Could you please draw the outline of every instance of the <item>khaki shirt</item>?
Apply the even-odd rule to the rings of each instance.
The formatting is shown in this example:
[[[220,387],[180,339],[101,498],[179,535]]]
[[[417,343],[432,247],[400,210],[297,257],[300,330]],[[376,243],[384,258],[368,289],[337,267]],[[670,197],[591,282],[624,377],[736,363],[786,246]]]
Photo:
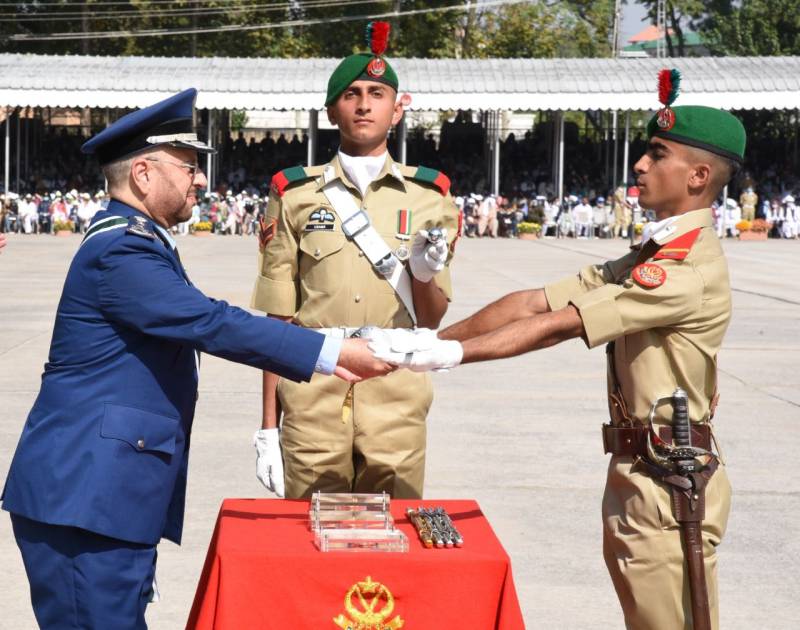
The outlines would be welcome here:
[[[322,189],[324,165],[304,169],[312,178],[289,185],[282,196],[271,190],[266,217],[277,219],[277,230],[260,259],[260,272],[256,282],[252,302],[253,307],[273,315],[292,316],[299,325],[312,328],[346,326],[411,327],[412,320],[393,288],[373,267],[354,242],[347,239],[341,228],[341,222]],[[446,267],[433,279],[450,300],[452,295],[449,265],[452,258],[452,241],[457,237],[458,211],[449,192],[444,194],[434,185],[411,179],[417,169],[399,164],[388,157],[378,177],[369,186],[364,198],[343,172],[337,156],[332,161],[336,178],[340,178],[353,196],[358,206],[368,214],[372,224],[394,252],[404,246],[410,251],[414,236],[421,228],[446,227],[451,253]],[[400,239],[398,221],[400,210],[411,210],[410,239]]]
[[[688,393],[690,417],[694,421],[709,421],[711,401],[716,392],[716,358],[731,316],[731,298],[727,264],[718,238],[712,227],[712,214],[710,208],[685,213],[665,231],[657,232],[653,238],[659,246],[636,246],[626,255],[616,260],[584,268],[576,275],[544,288],[550,306],[554,311],[572,303],[579,311],[585,328],[585,342],[591,348],[614,340],[613,361],[609,361],[609,394],[613,393],[615,377],[631,417],[646,422],[652,404],[656,399],[670,396],[678,385]],[[632,278],[633,269],[642,262],[655,263],[666,275],[662,285],[647,288]],[[667,402],[657,407],[656,420],[667,423],[671,422],[672,408]],[[696,239],[686,248],[686,244],[698,228]]]

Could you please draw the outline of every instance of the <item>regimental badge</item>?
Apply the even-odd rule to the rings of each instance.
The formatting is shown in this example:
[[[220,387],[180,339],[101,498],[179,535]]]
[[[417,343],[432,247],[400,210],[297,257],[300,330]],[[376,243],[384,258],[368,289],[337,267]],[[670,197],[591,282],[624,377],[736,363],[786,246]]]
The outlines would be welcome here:
[[[374,57],[368,64],[366,70],[368,75],[372,77],[378,78],[383,76],[386,70],[386,65],[383,59],[379,57]]]
[[[633,268],[631,276],[636,283],[645,288],[654,288],[664,284],[667,276],[666,270],[658,264],[650,263],[644,263]]]
[[[312,212],[304,229],[304,231],[333,231],[334,229],[335,216],[328,208],[320,207]]]
[[[334,624],[344,630],[394,630],[404,627],[404,622],[399,615],[393,618],[389,618],[394,610],[394,597],[386,586],[378,582],[373,581],[368,575],[365,580],[354,584],[347,592],[344,600],[345,614],[340,614],[333,619]]]
[[[155,240],[156,236],[149,224],[146,218],[138,215],[132,215],[130,218],[126,233],[135,235],[150,239],[151,240]]]
[[[398,211],[397,229],[396,238],[403,240],[410,240],[411,236],[412,210],[402,209]]]
[[[664,107],[658,111],[656,121],[660,130],[665,131],[669,131],[674,127],[676,120],[674,111],[668,107]]]
[[[264,216],[260,216],[259,219],[259,232],[258,237],[260,250],[264,251],[269,243],[275,236],[277,229],[277,218],[271,217],[266,220]]]

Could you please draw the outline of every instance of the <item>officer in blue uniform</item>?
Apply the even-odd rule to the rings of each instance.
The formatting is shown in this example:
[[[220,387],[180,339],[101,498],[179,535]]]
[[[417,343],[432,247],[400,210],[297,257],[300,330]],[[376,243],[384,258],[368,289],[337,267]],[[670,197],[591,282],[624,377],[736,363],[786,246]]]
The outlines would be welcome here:
[[[191,89],[126,116],[83,145],[83,152],[97,155],[107,179],[112,200],[106,210],[97,214],[70,266],[56,316],[52,342],[39,394],[25,425],[4,487],[3,508],[11,513],[13,529],[29,579],[34,612],[41,628],[146,629],[144,615],[154,577],[157,543],[163,537],[180,544],[183,520],[189,445],[198,384],[199,351],[277,373],[295,381],[307,381],[315,371],[356,379],[384,373],[392,368],[374,359],[363,341],[337,341],[308,330],[249,313],[205,296],[190,283],[168,229],[189,217],[199,191],[208,184],[197,163],[198,154],[214,150],[198,140],[191,127],[196,90]]]

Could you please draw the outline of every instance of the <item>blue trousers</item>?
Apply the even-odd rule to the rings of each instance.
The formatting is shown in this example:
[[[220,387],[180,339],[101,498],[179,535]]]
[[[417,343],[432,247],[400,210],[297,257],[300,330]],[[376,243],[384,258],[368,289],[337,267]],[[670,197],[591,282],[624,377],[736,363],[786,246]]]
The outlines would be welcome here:
[[[103,536],[78,528],[47,524],[11,514],[14,535],[22,556],[30,586],[32,604],[37,622],[42,630],[146,630],[145,609],[152,593],[152,586],[157,554],[155,546],[132,543]]]

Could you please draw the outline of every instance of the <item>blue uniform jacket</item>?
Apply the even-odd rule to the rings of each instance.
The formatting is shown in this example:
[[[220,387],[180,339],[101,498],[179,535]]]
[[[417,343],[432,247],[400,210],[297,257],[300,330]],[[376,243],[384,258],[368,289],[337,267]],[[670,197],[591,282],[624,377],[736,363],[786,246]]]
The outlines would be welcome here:
[[[182,531],[190,435],[197,394],[196,350],[283,375],[295,381],[311,379],[324,339],[319,333],[256,315],[207,297],[191,285],[173,249],[154,234],[154,225],[136,210],[115,200],[95,217],[94,224],[111,216],[138,217],[122,227],[99,231],[82,243],[71,264],[57,311],[49,357],[38,396],[26,422],[10,468],[3,497],[3,509],[45,523],[74,526],[126,541],[155,545],[162,536],[179,544]]]

